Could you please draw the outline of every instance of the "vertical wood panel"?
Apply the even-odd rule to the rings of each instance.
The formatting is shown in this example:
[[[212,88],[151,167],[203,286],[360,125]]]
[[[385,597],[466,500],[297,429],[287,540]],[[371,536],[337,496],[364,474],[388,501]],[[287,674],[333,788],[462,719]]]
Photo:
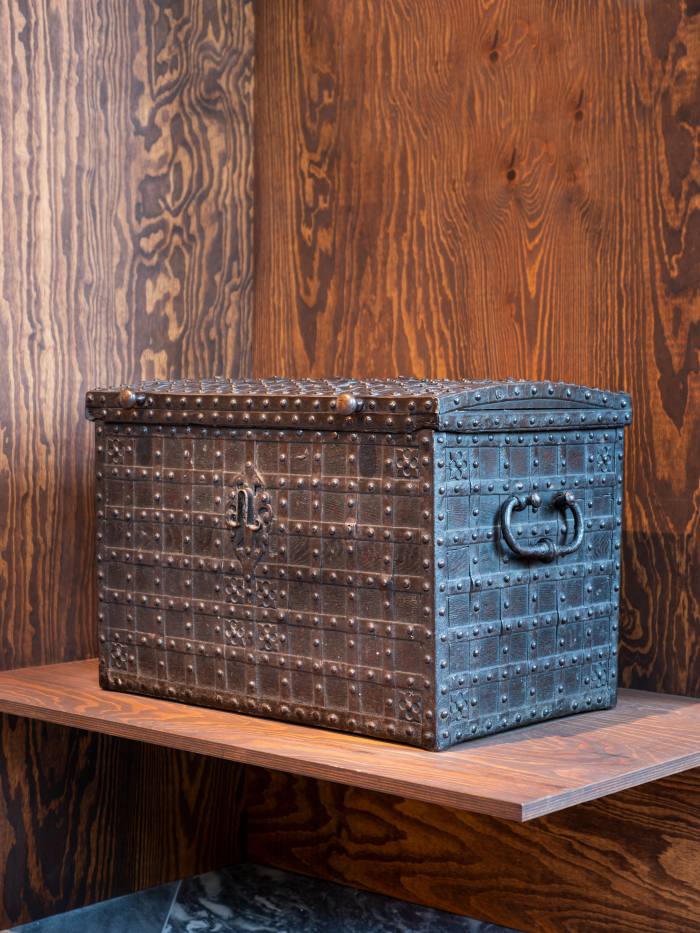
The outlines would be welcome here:
[[[256,320],[255,371],[293,376],[330,374],[561,378],[633,392],[635,410],[627,463],[621,671],[625,685],[700,695],[700,261],[700,82],[700,10],[696,3],[611,0],[560,3],[538,0],[259,0],[257,25],[256,184]]]
[[[6,667],[73,659],[95,654],[91,434],[83,415],[83,395],[88,387],[143,377],[233,375],[248,368],[252,277],[252,180],[253,0],[220,3],[215,0],[10,0],[0,5],[0,571],[0,665]],[[211,866],[210,858],[236,850],[232,785],[238,772],[225,764],[7,719],[1,731],[0,864],[4,865],[2,921],[32,917]],[[202,813],[196,803],[207,796],[210,809]]]
[[[94,734],[4,716],[2,737],[4,754],[0,775],[3,809],[0,838],[3,854],[3,922],[16,922],[55,913],[235,862],[240,856],[240,786],[243,770],[235,764]]]
[[[84,391],[91,386],[149,377],[237,372],[247,366],[252,267],[252,3],[167,3],[103,0],[95,4],[17,1],[3,5],[0,15],[0,162],[3,166],[0,273],[0,423],[2,431],[0,485],[3,518],[0,543],[0,614],[12,622],[1,629],[4,666],[55,661],[94,653],[91,474],[91,434],[83,416]]]
[[[693,804],[700,789],[700,771],[692,771],[522,824],[290,775],[249,768],[247,786],[248,859],[413,901],[534,933],[676,933],[700,926],[700,814]]]

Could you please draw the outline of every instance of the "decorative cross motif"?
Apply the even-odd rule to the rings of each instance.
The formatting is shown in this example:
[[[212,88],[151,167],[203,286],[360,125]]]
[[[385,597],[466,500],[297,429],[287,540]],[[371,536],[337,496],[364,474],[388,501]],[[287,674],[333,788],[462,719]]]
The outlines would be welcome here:
[[[596,469],[600,472],[606,472],[609,466],[611,459],[611,454],[609,448],[606,446],[598,450],[596,456]]]
[[[123,462],[124,452],[124,446],[120,438],[112,436],[107,438],[106,447],[106,458],[113,463],[119,463]]]
[[[227,602],[236,605],[240,605],[245,603],[247,590],[242,577],[224,577],[224,592],[226,596]]]
[[[398,449],[396,453],[396,468],[398,473],[406,478],[417,478],[419,474],[419,460],[416,450],[409,448]]]
[[[416,722],[420,721],[422,714],[422,698],[420,694],[413,691],[406,691],[400,695],[399,704],[399,708],[402,718],[411,722]]]
[[[246,627],[242,621],[230,620],[227,624],[224,630],[225,636],[232,645],[238,647],[244,647],[247,643]]]
[[[258,645],[262,650],[267,651],[277,650],[279,638],[278,630],[276,625],[269,623],[264,623],[260,628],[257,638]]]
[[[111,652],[111,658],[113,666],[122,670],[127,668],[128,664],[128,654],[126,646],[119,642],[115,642],[112,647]]]
[[[448,466],[449,480],[464,480],[468,478],[469,467],[467,459],[464,451],[458,449],[449,451]]]
[[[272,584],[266,580],[257,580],[257,603],[265,608],[274,608],[276,605],[276,590]]]

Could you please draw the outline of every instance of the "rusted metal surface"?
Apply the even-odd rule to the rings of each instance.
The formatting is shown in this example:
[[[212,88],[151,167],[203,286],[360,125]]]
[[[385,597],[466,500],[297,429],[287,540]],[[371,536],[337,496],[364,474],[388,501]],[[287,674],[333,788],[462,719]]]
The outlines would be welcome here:
[[[628,396],[562,383],[507,381],[421,380],[409,377],[383,380],[321,379],[292,380],[278,377],[269,379],[247,380],[212,379],[144,382],[135,387],[124,386],[108,389],[97,389],[86,396],[88,417],[118,423],[137,423],[191,424],[238,427],[268,427],[316,430],[385,431],[414,431],[425,426],[453,431],[488,430],[501,427],[531,429],[550,426],[571,426],[575,423],[569,407],[576,407],[576,424],[623,425],[631,420]]]
[[[611,705],[615,702],[623,429],[631,416],[628,396],[555,383],[311,380],[282,380],[155,383],[91,391],[87,399],[88,416],[97,420],[97,473],[100,669],[103,686],[349,731],[435,748],[550,717]]]

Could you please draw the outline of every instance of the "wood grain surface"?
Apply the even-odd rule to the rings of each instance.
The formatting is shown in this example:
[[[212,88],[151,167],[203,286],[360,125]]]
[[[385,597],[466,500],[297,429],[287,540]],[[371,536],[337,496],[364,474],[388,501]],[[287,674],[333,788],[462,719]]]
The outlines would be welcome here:
[[[235,764],[111,737],[7,716],[2,719],[4,758],[0,781],[6,812],[2,833],[4,860],[3,912],[12,923],[78,907],[90,902],[122,894],[235,862],[240,857],[241,837],[239,830],[242,769]]]
[[[284,868],[491,921],[531,933],[676,933],[700,928],[700,811],[696,805],[700,788],[700,769],[597,800],[523,825],[486,816],[260,769],[248,769],[246,789],[247,857]]]
[[[552,3],[539,0],[261,0],[257,4],[256,198],[256,320],[255,373],[297,376],[334,374],[560,378],[632,392],[635,411],[627,460],[621,672],[625,685],[700,696],[700,237],[700,8],[696,2],[661,0]]]
[[[252,187],[252,4],[185,3],[174,6],[102,0],[96,4],[8,3],[0,10],[0,161],[4,168],[1,193],[0,312],[0,503],[0,616],[12,622],[1,627],[3,667],[50,662],[95,653],[91,428],[83,418],[84,392],[95,385],[187,373],[199,377],[246,366],[247,343],[239,338],[250,314]]]
[[[251,0],[166,2],[127,0],[10,0],[0,5],[0,551],[0,668],[86,657],[96,652],[94,593],[91,428],[83,419],[84,392],[93,385],[153,376],[237,374],[249,359],[252,274],[252,174],[253,12]],[[26,723],[5,722],[1,731],[0,862],[3,866],[0,923],[31,917],[210,865],[204,847],[221,852],[230,830],[212,817],[200,826],[178,802],[177,779],[190,801],[197,788],[211,796],[212,812],[229,813],[229,798],[220,800],[233,768],[172,752],[161,752],[152,777],[169,785],[143,787],[139,829],[124,784],[145,779],[147,754],[120,756],[120,744]],[[163,840],[177,841],[177,856],[164,849]]]
[[[0,711],[249,764],[259,765],[520,821],[524,821],[700,765],[700,701],[640,691],[622,691],[617,707],[552,721],[468,743],[439,753],[372,739],[113,691],[104,691],[98,686],[96,659],[0,672]]]
[[[82,420],[82,393],[90,384],[153,376],[240,373],[499,376],[568,378],[631,390],[636,405],[628,462],[621,663],[625,684],[700,695],[699,274],[699,106],[700,10],[695,0],[574,0],[256,0],[256,289],[251,296],[253,9],[251,0],[146,1],[8,0],[0,11],[0,667],[81,658],[94,652],[89,436]],[[139,873],[151,882],[197,866],[199,846],[172,782],[217,790],[208,803],[212,813],[231,772],[200,772],[197,760],[160,750],[159,778],[172,783],[163,811],[144,796],[140,813],[154,811],[154,823],[130,830],[128,852],[118,834],[132,817],[114,788],[150,770],[147,761],[126,771],[113,740],[7,719],[1,731],[0,864],[5,864],[0,922],[36,916],[129,887]],[[561,878],[561,913],[572,931],[584,906],[572,878],[600,905],[611,875],[615,883],[600,916],[615,917],[615,892],[628,904],[636,892],[660,930],[684,928],[698,902],[681,883],[697,861],[696,784],[673,778],[547,819],[572,821],[561,837],[591,868],[588,888],[565,845],[546,835],[557,860],[517,839],[490,867],[524,866],[512,900],[527,910],[526,854],[541,892],[548,877]],[[463,882],[465,858],[474,846],[419,870],[437,887]],[[224,852],[227,812],[205,837],[212,851]],[[184,855],[176,866],[153,841],[177,838]],[[366,862],[366,877],[383,884],[379,847]],[[630,799],[630,832],[612,805]],[[453,894],[453,903],[478,911],[477,896]],[[658,908],[644,901],[645,887],[656,895]],[[89,827],[96,837],[83,853]]]

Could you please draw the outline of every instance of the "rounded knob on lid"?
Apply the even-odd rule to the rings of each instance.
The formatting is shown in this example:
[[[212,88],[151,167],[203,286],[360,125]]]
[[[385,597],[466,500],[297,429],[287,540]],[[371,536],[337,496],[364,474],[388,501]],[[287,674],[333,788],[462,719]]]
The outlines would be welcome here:
[[[336,406],[339,413],[343,415],[351,415],[361,410],[363,406],[363,400],[358,398],[351,393],[342,393],[337,398]]]
[[[134,392],[130,387],[124,387],[119,391],[118,398],[119,403],[123,408],[127,408],[144,405],[146,400],[145,394]]]

